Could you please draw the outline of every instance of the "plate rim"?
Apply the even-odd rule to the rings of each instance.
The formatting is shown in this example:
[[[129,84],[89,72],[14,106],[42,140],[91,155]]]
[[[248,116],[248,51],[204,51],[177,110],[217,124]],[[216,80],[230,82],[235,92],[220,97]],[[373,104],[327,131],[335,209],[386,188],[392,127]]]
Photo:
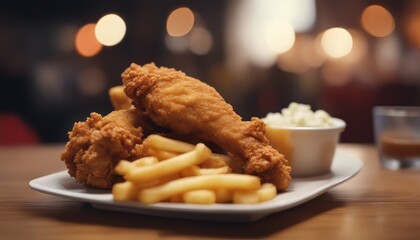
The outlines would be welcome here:
[[[296,200],[288,198],[282,200],[282,194],[286,194],[288,191],[284,193],[280,193],[272,200],[258,204],[248,204],[232,205],[231,203],[225,204],[221,203],[210,205],[199,205],[179,203],[160,203],[147,205],[136,202],[116,202],[112,200],[112,193],[106,189],[101,195],[95,195],[95,198],[87,197],[81,193],[60,189],[56,189],[39,183],[47,179],[67,176],[69,178],[73,178],[67,174],[67,170],[60,171],[42,176],[31,180],[28,187],[40,192],[51,195],[89,203],[96,208],[99,205],[106,205],[104,209],[121,211],[122,208],[130,209],[140,211],[164,211],[172,213],[186,213],[199,214],[224,215],[228,214],[239,215],[248,215],[260,218],[270,214],[292,208],[311,200],[321,195],[330,189],[356,176],[363,169],[363,162],[354,155],[337,151],[334,156],[334,159],[330,175],[334,175],[336,165],[343,164],[347,164],[341,162],[344,160],[350,161],[351,167],[343,173],[339,174],[335,177],[330,177],[326,183],[313,189],[301,196]],[[323,175],[313,178],[294,178],[294,182],[299,181],[314,182],[310,179],[320,179]],[[80,188],[87,188],[80,184]],[[100,193],[102,190],[98,190]]]

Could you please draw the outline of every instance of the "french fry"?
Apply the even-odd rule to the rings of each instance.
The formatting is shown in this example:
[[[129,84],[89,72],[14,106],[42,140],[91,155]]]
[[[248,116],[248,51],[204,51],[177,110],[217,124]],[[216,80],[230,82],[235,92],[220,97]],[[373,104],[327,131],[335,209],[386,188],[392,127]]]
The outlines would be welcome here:
[[[222,166],[224,167],[214,168],[198,168],[198,174],[201,175],[218,174],[223,174],[230,173],[231,171],[231,169],[227,166]]]
[[[181,171],[181,176],[184,177],[196,176],[201,175],[200,172],[200,171],[199,167],[195,166],[191,166]]]
[[[125,160],[123,160],[119,161],[115,168],[116,173],[117,173],[120,175],[125,175],[136,168],[136,167],[145,166],[151,165],[158,162],[157,158],[153,157],[145,157],[136,160],[132,162]]]
[[[150,156],[148,157],[144,157],[136,160],[132,162],[134,166],[138,167],[147,166],[154,164],[158,162],[158,159],[156,157]]]
[[[125,181],[127,182],[118,183],[114,184],[112,188],[112,192],[114,200],[117,201],[127,201],[136,199],[136,197],[138,193],[138,188],[131,182]]]
[[[277,192],[277,190],[275,186],[271,183],[265,183],[261,185],[261,186],[258,190],[252,191],[235,191],[233,194],[233,203],[242,204],[253,204],[267,201],[272,199],[276,196]]]
[[[155,180],[150,181],[146,182],[135,183],[136,187],[139,189],[149,188],[152,187],[163,184],[176,179],[180,178],[180,175],[178,174],[170,174],[172,175],[168,175]]]
[[[171,158],[180,153],[183,153],[191,151],[194,149],[194,145],[192,144],[164,137],[156,134],[152,134],[144,140],[144,144],[148,149],[149,154],[156,157],[160,160]],[[206,168],[217,168],[225,166],[231,161],[231,157],[228,155],[212,153],[209,157],[205,162],[201,164],[201,167]]]
[[[182,199],[184,203],[197,204],[214,204],[216,201],[216,196],[214,191],[210,190],[194,190],[192,191],[186,192],[182,194]]]
[[[260,189],[257,190],[257,193],[259,197],[259,202],[262,202],[267,201],[272,199],[276,196],[277,192],[276,186],[271,183],[265,183],[261,185]]]
[[[138,198],[140,202],[148,204],[155,203],[163,200],[168,199],[172,196],[184,193],[184,192],[196,190],[201,190],[205,189],[210,190],[221,188],[236,190],[256,190],[260,188],[260,179],[256,176],[237,174],[216,174],[214,175],[205,175],[182,178],[174,180],[158,186],[141,190],[138,195]]]
[[[257,192],[258,191],[234,191],[233,194],[233,203],[238,204],[254,204],[259,203],[259,196]]]
[[[124,176],[125,180],[131,181],[135,183],[148,182],[159,179],[159,178],[177,173],[186,168],[192,166],[197,165],[204,161],[211,154],[211,150],[201,143],[196,145],[195,150],[174,157],[170,159],[148,166],[141,167],[134,169]]]
[[[115,172],[125,178],[126,182],[114,184],[112,191],[115,201],[122,201],[137,200],[143,203],[148,204],[164,201],[179,203],[204,204],[224,203],[245,204],[255,204],[273,199],[277,193],[276,187],[270,183],[261,184],[259,177],[243,174],[237,174],[242,168],[242,162],[227,155],[212,153],[210,149],[201,143],[194,145],[156,135],[151,135],[143,142],[151,156],[138,159],[132,162],[122,159],[115,168]]]
[[[167,138],[159,135],[153,134],[151,135],[150,135],[145,139],[143,143],[146,147],[151,148],[159,149],[171,152],[179,153],[183,153],[188,152],[194,150],[195,146],[192,144],[172,139]]]
[[[119,161],[115,168],[115,172],[120,175],[124,175],[133,170],[135,167],[132,162],[126,160],[123,160]]]
[[[219,188],[214,190],[216,198],[216,202],[219,203],[225,203],[232,202],[233,196],[233,192],[234,191],[223,188]]]
[[[201,164],[200,163],[200,167],[205,168],[218,168],[229,165],[230,160],[230,156],[221,154],[213,153],[212,154],[206,161]]]
[[[201,168],[197,166],[191,166],[181,171],[181,176],[185,177],[194,176],[204,175],[219,174],[223,174],[230,173],[231,171],[231,169],[227,166],[216,168]]]
[[[174,157],[178,155],[177,153],[171,152],[164,150],[152,148],[148,148],[148,150],[147,150],[150,155],[156,157],[160,161],[168,159]]]
[[[175,195],[169,198],[169,202],[178,203],[182,203],[183,201],[182,196],[180,193],[179,195]]]
[[[109,96],[112,104],[115,110],[128,109],[131,107],[131,101],[126,95],[124,92],[124,87],[122,86],[116,86],[109,89]]]

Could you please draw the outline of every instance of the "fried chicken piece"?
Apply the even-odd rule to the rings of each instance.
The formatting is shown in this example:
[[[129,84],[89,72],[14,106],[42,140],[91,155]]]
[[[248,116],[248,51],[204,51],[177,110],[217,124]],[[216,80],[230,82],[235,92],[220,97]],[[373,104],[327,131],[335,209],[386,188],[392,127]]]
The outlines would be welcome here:
[[[233,155],[245,160],[244,172],[260,176],[264,182],[273,182],[279,190],[286,190],[290,181],[290,166],[282,154],[270,146],[265,135],[265,125],[259,118],[254,118],[250,121],[242,121],[241,117],[235,113],[231,105],[225,102],[218,92],[210,86],[179,71],[163,67],[158,68],[153,63],[142,66],[133,64],[122,73],[122,77],[126,95],[131,98],[137,110],[142,111],[158,125],[168,128],[179,134],[195,136],[202,139],[213,142],[222,147]]]
[[[142,143],[143,137],[143,130],[141,126],[143,119],[139,112],[134,109],[126,109],[112,112],[104,117],[97,113],[91,113],[85,122],[77,122],[69,134],[69,141],[61,155],[61,158],[65,163],[71,176],[76,178],[77,181],[87,186],[107,189],[112,187],[112,184],[119,180],[120,177],[113,173],[116,165],[121,159],[132,160],[138,159],[144,155]]]

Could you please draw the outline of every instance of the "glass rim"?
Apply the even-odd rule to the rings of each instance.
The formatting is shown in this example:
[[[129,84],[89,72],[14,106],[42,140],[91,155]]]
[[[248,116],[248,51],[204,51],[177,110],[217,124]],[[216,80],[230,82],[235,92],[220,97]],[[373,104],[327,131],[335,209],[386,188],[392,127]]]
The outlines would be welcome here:
[[[389,116],[400,117],[420,117],[420,107],[416,106],[376,106],[372,108],[375,115]]]

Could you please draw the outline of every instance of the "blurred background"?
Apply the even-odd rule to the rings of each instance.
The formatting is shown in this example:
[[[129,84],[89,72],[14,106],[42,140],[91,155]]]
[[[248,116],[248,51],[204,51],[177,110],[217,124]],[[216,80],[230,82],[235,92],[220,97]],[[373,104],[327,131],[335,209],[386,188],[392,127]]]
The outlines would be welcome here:
[[[376,105],[420,105],[420,1],[316,0],[270,0],[154,1],[17,1],[3,1],[0,13],[0,145],[44,143],[62,143],[68,140],[67,133],[76,121],[84,121],[91,111],[105,115],[113,110],[108,95],[108,88],[121,84],[120,73],[133,62],[140,64],[154,62],[158,65],[176,68],[215,87],[246,121],[253,116],[263,117],[269,112],[277,112],[293,101],[311,105],[313,110],[324,109],[332,115],[344,119],[348,125],[340,141],[355,143],[373,143],[371,108]]]

